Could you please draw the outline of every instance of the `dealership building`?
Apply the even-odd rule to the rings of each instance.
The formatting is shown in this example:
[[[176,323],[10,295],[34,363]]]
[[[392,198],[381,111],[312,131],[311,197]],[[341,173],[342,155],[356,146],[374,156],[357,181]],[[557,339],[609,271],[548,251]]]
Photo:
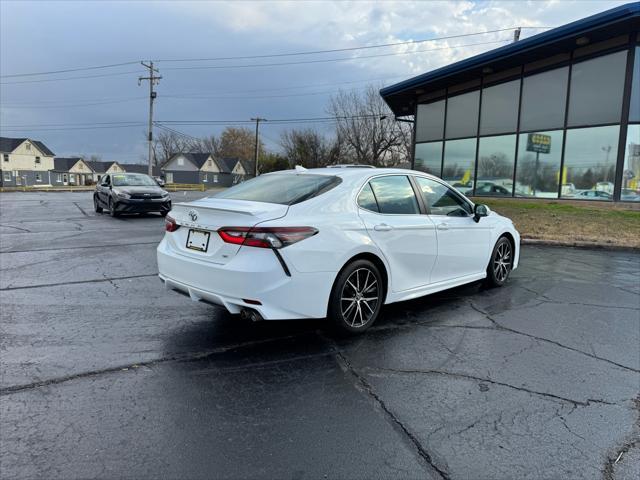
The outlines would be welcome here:
[[[636,202],[640,200],[640,2],[618,7],[438,69],[382,89],[380,93],[397,117],[415,115],[413,168],[439,176],[469,195],[505,196]]]

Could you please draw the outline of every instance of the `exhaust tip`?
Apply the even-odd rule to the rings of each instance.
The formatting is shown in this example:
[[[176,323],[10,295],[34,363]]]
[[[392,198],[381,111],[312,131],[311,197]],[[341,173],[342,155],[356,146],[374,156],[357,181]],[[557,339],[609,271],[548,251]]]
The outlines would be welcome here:
[[[264,320],[260,313],[254,310],[246,308],[242,308],[240,312],[240,317],[244,320],[249,320],[253,322],[257,322],[262,321]]]

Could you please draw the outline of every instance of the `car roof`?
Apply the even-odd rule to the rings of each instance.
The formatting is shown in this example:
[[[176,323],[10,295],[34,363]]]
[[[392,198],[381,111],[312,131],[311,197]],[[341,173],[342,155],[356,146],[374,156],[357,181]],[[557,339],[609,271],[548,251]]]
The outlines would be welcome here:
[[[328,175],[340,177],[344,179],[363,179],[381,175],[390,174],[419,175],[439,180],[439,178],[421,171],[412,170],[401,168],[342,168],[327,167],[325,168],[297,169],[283,170],[270,173],[267,175],[278,174],[309,174]]]

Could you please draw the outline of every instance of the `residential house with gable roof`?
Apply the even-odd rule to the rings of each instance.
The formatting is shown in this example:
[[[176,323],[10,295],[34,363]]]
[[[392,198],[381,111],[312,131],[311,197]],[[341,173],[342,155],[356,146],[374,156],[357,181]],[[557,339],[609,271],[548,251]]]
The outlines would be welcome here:
[[[45,145],[39,141],[26,138],[16,138],[0,137],[0,186],[47,185],[51,184],[49,171],[54,168],[54,153]]]
[[[247,178],[247,170],[243,163],[237,159],[223,158],[215,158],[212,154],[206,153],[187,153],[175,153],[162,167],[166,183],[185,184],[197,184],[204,183],[204,185],[225,187],[243,181]]]

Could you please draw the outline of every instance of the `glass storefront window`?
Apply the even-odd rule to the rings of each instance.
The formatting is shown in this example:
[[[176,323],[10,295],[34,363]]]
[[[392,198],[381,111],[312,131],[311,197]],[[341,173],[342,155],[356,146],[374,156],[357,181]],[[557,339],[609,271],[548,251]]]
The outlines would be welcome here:
[[[444,123],[445,101],[441,100],[430,104],[419,104],[417,110],[416,135],[416,141],[420,142],[436,140],[442,140],[444,131]]]
[[[620,122],[626,67],[627,50],[599,57],[572,65],[568,125],[573,126],[588,125]]]
[[[634,66],[633,70],[631,102],[630,107],[629,121],[633,121],[637,122],[640,121],[640,47],[636,47],[635,50]]]
[[[471,194],[473,189],[474,169],[475,165],[476,143],[476,138],[466,138],[468,139],[453,140],[445,142],[444,153],[444,165],[442,174],[442,178],[451,184],[464,194]]]
[[[618,124],[613,126],[573,129],[567,131],[564,165],[562,175],[562,197],[592,200],[611,200],[613,196],[619,129]]]
[[[559,174],[562,152],[563,130],[547,131],[521,134],[519,138],[516,172],[515,196],[551,198],[558,198],[558,188]]]
[[[517,128],[519,101],[520,79],[513,81],[490,87],[483,89],[481,110],[480,135],[490,135],[494,134],[515,132]]]
[[[445,134],[447,139],[473,136],[477,135],[478,114],[480,93],[479,91],[475,91],[447,98],[447,110],[446,129]]]
[[[521,113],[520,124],[520,131],[530,131],[538,129],[546,129],[563,128],[565,113],[568,76],[569,68],[565,67],[523,78],[523,84]]]
[[[501,135],[503,136],[484,137],[480,139],[478,157],[478,164],[475,195],[511,196],[513,187],[513,174],[515,154],[516,135]]]
[[[422,171],[433,175],[440,176],[443,142],[431,142],[429,143],[420,143],[415,145],[415,158],[414,169]]]
[[[622,179],[621,201],[629,201],[640,202],[640,124],[628,125],[627,134],[624,168]]]

